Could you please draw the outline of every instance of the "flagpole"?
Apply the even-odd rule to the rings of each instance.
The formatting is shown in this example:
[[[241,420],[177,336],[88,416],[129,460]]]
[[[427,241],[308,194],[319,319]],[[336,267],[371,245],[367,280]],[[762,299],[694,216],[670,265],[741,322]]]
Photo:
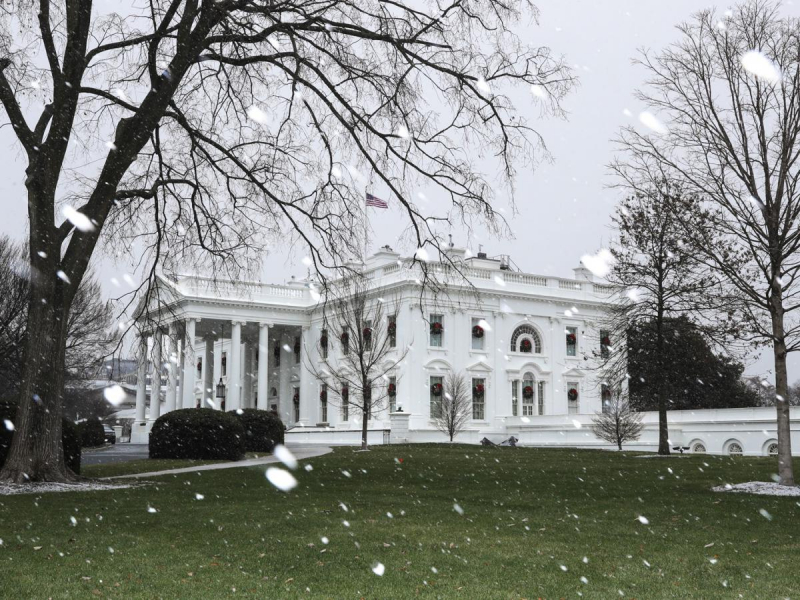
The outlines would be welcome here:
[[[367,194],[365,190],[364,199],[364,256],[363,261],[365,265],[367,261],[368,247],[368,215]]]

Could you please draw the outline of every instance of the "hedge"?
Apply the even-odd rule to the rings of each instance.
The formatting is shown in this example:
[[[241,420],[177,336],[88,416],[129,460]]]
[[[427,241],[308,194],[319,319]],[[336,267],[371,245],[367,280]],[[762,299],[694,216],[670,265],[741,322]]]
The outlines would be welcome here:
[[[284,444],[284,424],[275,412],[256,409],[244,409],[233,413],[242,425],[244,429],[244,444],[246,452],[272,452],[276,444]]]
[[[152,427],[149,440],[149,456],[153,459],[171,458],[212,460],[216,459],[229,460],[238,460],[244,456],[244,430],[239,420],[231,414],[211,409],[188,408],[172,411],[158,418]]]
[[[101,446],[105,444],[105,435],[102,423],[99,419],[89,419],[82,422],[79,426],[79,430],[81,438],[81,443],[84,448]]]
[[[78,426],[66,419],[62,419],[62,444],[66,466],[75,474],[80,474],[81,466],[81,441]],[[17,410],[17,402],[13,400],[2,400],[0,404],[0,468],[4,463],[13,438],[13,431],[7,429],[2,423],[6,420],[14,422]]]

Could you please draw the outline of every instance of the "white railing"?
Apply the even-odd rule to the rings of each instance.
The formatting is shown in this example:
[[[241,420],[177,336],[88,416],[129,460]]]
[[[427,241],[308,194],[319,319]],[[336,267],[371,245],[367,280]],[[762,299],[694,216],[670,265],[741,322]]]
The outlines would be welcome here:
[[[581,282],[568,280],[559,280],[559,288],[569,290],[582,290]]]
[[[521,283],[521,284],[542,287],[547,287],[547,278],[543,277],[507,271],[503,272],[504,281],[508,282]]]

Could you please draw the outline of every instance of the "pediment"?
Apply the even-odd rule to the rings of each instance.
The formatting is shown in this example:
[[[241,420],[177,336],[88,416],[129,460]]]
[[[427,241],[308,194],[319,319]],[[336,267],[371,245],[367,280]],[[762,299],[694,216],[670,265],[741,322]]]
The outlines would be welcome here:
[[[467,366],[466,370],[472,372],[482,372],[487,373],[492,372],[492,368],[484,361],[479,360],[471,365]]]

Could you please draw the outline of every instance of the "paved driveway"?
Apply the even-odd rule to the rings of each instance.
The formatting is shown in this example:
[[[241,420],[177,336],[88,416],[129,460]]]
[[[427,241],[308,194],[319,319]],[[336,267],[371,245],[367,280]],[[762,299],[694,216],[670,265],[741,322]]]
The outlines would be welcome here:
[[[82,453],[81,461],[81,465],[112,464],[148,458],[148,444],[117,443],[109,448],[101,450]]]

